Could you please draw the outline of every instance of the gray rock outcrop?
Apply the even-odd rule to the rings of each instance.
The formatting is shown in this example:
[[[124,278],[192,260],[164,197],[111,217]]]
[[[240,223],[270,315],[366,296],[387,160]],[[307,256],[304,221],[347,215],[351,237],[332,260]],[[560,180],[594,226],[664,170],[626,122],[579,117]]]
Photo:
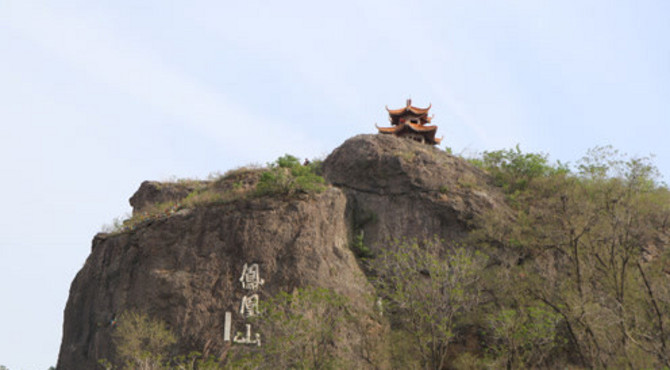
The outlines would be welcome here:
[[[380,248],[392,238],[415,238],[419,240],[435,237],[448,240],[459,240],[466,235],[473,217],[493,207],[506,207],[501,193],[490,185],[488,176],[482,171],[460,158],[451,155],[435,147],[388,135],[360,135],[348,140],[334,151],[324,162],[324,177],[347,194],[349,211],[353,220],[353,233],[364,231],[364,242],[373,249]]]
[[[353,235],[363,232],[365,243],[373,248],[382,248],[387,239],[395,237],[460,239],[468,233],[470,219],[492,207],[504,207],[502,197],[497,190],[490,187],[484,173],[463,160],[430,146],[390,136],[361,135],[346,141],[324,161],[324,176],[331,185],[322,193],[287,199],[264,197],[243,198],[223,204],[181,210],[173,214],[145,222],[132,230],[115,234],[98,234],[94,239],[90,256],[72,284],[64,316],[63,336],[58,363],[58,369],[96,369],[98,359],[115,360],[109,321],[124,310],[139,310],[164,321],[180,336],[179,346],[186,351],[195,349],[217,356],[224,354],[230,344],[223,341],[224,313],[238,311],[243,294],[238,281],[245,263],[259,263],[262,278],[266,281],[261,290],[261,297],[308,286],[330,288],[356,302],[374,292],[349,247]],[[145,182],[130,200],[136,213],[158,202],[185,198],[192,189]],[[352,335],[333,345],[349,345]],[[240,331],[241,318],[234,313],[234,323]],[[361,359],[351,358],[353,362],[366,367]]]
[[[223,343],[224,313],[229,310],[238,324],[237,330],[243,331],[242,319],[237,313],[244,292],[239,289],[239,278],[245,263],[259,263],[261,276],[266,282],[260,290],[261,297],[269,297],[281,291],[291,292],[295,288],[310,286],[330,288],[352,299],[371,293],[371,288],[358,267],[355,258],[348,248],[347,226],[345,220],[346,197],[337,189],[331,188],[321,194],[307,199],[285,201],[268,198],[245,200],[226,205],[179,212],[170,217],[153,221],[133,231],[111,236],[100,234],[94,239],[91,254],[72,284],[65,314],[63,339],[58,364],[58,369],[94,369],[98,359],[114,360],[109,321],[124,310],[138,310],[164,321],[182,338],[180,345],[185,351],[197,349],[216,356],[221,355],[230,343]]]

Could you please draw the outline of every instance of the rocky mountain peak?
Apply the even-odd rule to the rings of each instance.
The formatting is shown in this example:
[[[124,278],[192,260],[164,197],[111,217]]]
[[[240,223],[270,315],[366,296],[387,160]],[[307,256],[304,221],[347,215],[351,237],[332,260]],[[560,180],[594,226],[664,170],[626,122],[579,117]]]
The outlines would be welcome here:
[[[233,331],[243,331],[245,319],[239,312],[245,293],[239,286],[245,264],[257,264],[264,283],[258,292],[261,299],[305,287],[321,287],[331,289],[355,302],[362,313],[369,309],[362,297],[374,297],[374,291],[349,247],[354,235],[363,235],[364,242],[372,248],[383,248],[385,242],[394,237],[420,238],[431,237],[458,239],[465,235],[473,216],[493,207],[504,207],[501,194],[490,185],[486,174],[465,161],[436,148],[410,140],[384,135],[360,135],[347,140],[323,161],[323,174],[328,184],[326,190],[315,194],[293,196],[251,195],[262,171],[255,170],[214,181],[172,183],[144,182],[130,200],[136,216],[155,206],[171,202],[181,205],[116,233],[96,235],[90,255],[72,284],[64,318],[63,338],[58,363],[58,369],[93,369],[100,358],[116,362],[112,337],[114,326],[109,322],[123,311],[141,311],[165,322],[179,337],[179,347],[184,352],[195,350],[222,358],[231,346],[224,338],[226,312],[231,312]],[[243,195],[219,198],[209,204],[183,205],[194,192],[216,187]],[[356,343],[356,328],[344,328],[342,338],[332,345],[343,348]],[[364,367],[369,365],[354,352],[350,361]]]

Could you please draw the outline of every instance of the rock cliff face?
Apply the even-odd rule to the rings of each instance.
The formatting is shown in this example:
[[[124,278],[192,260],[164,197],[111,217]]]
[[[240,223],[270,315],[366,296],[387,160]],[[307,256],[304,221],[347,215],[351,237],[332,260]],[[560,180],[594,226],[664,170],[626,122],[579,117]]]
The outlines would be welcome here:
[[[324,176],[332,184],[324,193],[288,199],[265,197],[244,198],[223,204],[181,210],[168,216],[145,222],[132,230],[116,234],[99,234],[94,238],[91,254],[73,282],[64,316],[63,338],[58,363],[58,369],[94,369],[98,359],[115,360],[109,321],[124,310],[140,310],[166,322],[181,338],[179,344],[184,351],[195,349],[214,355],[224,354],[230,343],[223,341],[225,311],[233,312],[233,331],[243,329],[242,319],[237,313],[244,292],[239,289],[239,278],[245,263],[258,263],[265,283],[260,290],[261,297],[308,286],[330,288],[354,301],[374,293],[349,247],[353,235],[364,232],[364,242],[374,248],[381,248],[389,237],[437,237],[455,239],[463,237],[468,231],[468,221],[475,215],[491,207],[503,207],[501,195],[489,186],[483,173],[465,162],[433,147],[389,136],[363,135],[350,139],[332,153],[324,163]],[[155,202],[174,201],[186,197],[190,191],[152,183],[144,183],[131,200],[136,212]],[[335,345],[346,345],[352,340],[350,336]]]
[[[485,173],[462,159],[452,156],[437,148],[388,135],[360,135],[347,141],[333,152],[324,162],[325,177],[331,183],[344,191],[348,198],[348,211],[353,222],[353,233],[363,232],[365,244],[378,249],[391,238],[413,238],[422,239],[436,237],[448,240],[458,240],[466,235],[473,217],[493,207],[506,207],[500,192],[489,185],[489,179]]]

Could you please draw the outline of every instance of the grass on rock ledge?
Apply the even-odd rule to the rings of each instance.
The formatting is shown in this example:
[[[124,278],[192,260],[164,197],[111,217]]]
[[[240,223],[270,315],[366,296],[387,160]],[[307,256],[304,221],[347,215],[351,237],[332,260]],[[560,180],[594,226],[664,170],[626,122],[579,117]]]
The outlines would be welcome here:
[[[103,226],[102,233],[115,234],[130,231],[147,221],[168,217],[181,210],[224,204],[243,199],[268,196],[284,198],[291,198],[304,194],[313,194],[320,193],[326,189],[325,181],[321,174],[321,160],[315,160],[301,164],[297,157],[287,154],[261,168],[251,166],[238,168],[225,173],[208,181],[186,180],[177,180],[168,184],[175,186],[197,185],[186,197],[180,200],[163,202],[147,206],[143,212],[136,213],[124,220],[116,218],[111,225]]]

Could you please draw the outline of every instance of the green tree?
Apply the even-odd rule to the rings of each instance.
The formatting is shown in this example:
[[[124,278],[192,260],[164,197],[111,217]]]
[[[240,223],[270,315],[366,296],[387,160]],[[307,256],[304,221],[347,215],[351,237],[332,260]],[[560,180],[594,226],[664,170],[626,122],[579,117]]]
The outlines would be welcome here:
[[[670,197],[667,189],[658,185],[655,179],[657,172],[648,158],[626,158],[609,147],[592,149],[579,166],[579,174],[553,172],[536,178],[511,202],[515,214],[503,215],[495,210],[481,220],[482,241],[502,249],[510,261],[505,268],[512,271],[521,265],[526,277],[517,289],[538,303],[518,301],[512,308],[517,312],[497,316],[498,328],[509,328],[516,318],[523,317],[524,305],[543,304],[559,317],[574,362],[586,367],[624,367],[639,368],[668,366],[667,343],[668,311],[665,305],[667,278],[657,272],[658,251],[668,236],[668,221],[670,217]]]
[[[484,255],[461,248],[449,246],[439,241],[429,240],[422,243],[403,241],[396,241],[385,247],[371,263],[372,272],[377,276],[375,283],[378,293],[384,298],[383,311],[395,330],[393,344],[394,352],[407,351],[420,357],[420,366],[426,368],[441,369],[445,364],[450,344],[454,339],[454,330],[457,323],[473,311],[477,306],[481,297],[480,274],[487,259]]]
[[[549,307],[541,303],[527,305],[521,305],[513,309],[500,309],[489,315],[488,320],[491,336],[494,341],[491,347],[493,354],[508,368],[521,368],[526,367],[537,368],[548,367],[547,360],[552,354],[553,349],[559,345],[561,340],[558,330],[558,326],[560,322],[560,316]]]
[[[171,333],[163,322],[152,319],[145,314],[134,312],[123,312],[118,319],[118,324],[113,334],[114,341],[118,357],[125,363],[125,367],[131,369],[160,369],[167,365],[170,355],[172,345],[176,344],[176,339],[175,335]]]
[[[118,319],[118,323],[113,334],[113,340],[116,350],[117,357],[123,364],[123,369],[161,370],[165,369],[190,370],[216,370],[224,368],[223,364],[217,359],[213,357],[205,357],[195,350],[185,355],[175,355],[175,349],[174,345],[177,341],[177,337],[169,330],[164,322],[152,318],[146,314],[128,311],[121,314]],[[114,365],[106,359],[99,360],[100,365],[106,369],[113,369]]]
[[[347,298],[328,289],[322,288],[302,288],[290,293],[282,292],[271,298],[263,301],[261,307],[262,314],[256,320],[260,326],[258,330],[269,335],[263,336],[263,347],[259,354],[260,360],[256,364],[265,364],[273,368],[316,369],[326,369],[344,366],[349,349],[343,347],[335,348],[334,343],[342,334],[341,329],[347,324],[352,324],[355,319],[351,312],[351,307]]]
[[[518,191],[525,190],[534,179],[558,172],[567,172],[569,168],[559,162],[556,166],[549,165],[547,154],[529,153],[523,153],[518,144],[514,149],[502,150],[490,152],[484,152],[481,160],[476,161],[477,164],[487,170],[492,176],[498,186],[502,186],[506,192],[511,193]]]
[[[263,173],[257,186],[256,191],[258,195],[266,195],[270,194],[279,195],[294,195],[298,193],[322,192],[325,188],[325,180],[318,174],[320,167],[320,162],[315,161],[305,165],[301,165],[298,159],[292,155],[286,154],[268,165],[268,170]]]

